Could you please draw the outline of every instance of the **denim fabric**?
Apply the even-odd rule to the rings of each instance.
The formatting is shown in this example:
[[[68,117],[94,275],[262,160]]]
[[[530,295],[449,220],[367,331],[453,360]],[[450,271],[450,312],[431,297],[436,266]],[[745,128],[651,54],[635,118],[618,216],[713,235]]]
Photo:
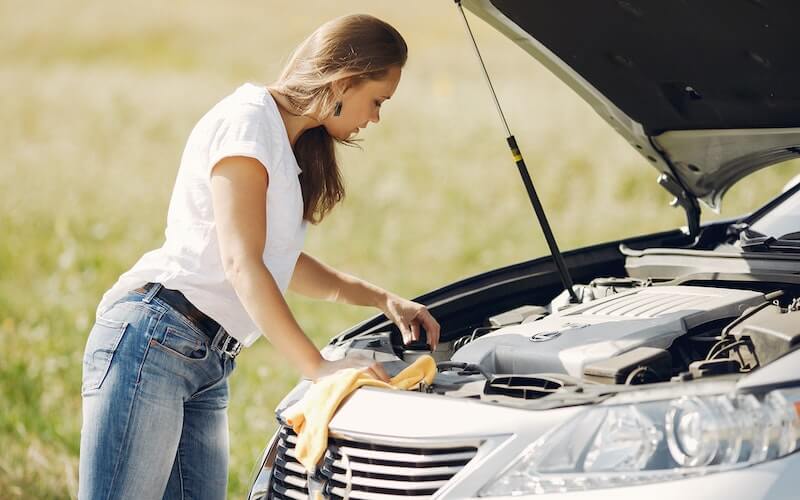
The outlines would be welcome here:
[[[234,359],[209,346],[208,338],[178,312],[154,296],[160,287],[155,287],[146,294],[130,292],[97,319],[89,334],[84,354],[82,383],[83,409],[80,449],[79,480],[79,499],[95,500],[118,499],[224,499],[226,495],[229,451],[227,414],[228,398],[228,377],[235,366]]]

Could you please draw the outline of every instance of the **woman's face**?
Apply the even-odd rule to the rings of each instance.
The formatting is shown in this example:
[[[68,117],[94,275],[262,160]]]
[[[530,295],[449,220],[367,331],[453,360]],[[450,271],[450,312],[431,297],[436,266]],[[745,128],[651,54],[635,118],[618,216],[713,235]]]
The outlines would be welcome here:
[[[349,138],[358,133],[360,129],[366,128],[369,122],[379,123],[380,117],[380,107],[383,102],[391,97],[395,91],[399,82],[401,74],[401,67],[393,66],[387,70],[387,74],[382,79],[374,80],[369,79],[360,81],[355,85],[346,89],[343,94],[341,112],[339,116],[330,116],[322,123],[333,137],[342,140]]]

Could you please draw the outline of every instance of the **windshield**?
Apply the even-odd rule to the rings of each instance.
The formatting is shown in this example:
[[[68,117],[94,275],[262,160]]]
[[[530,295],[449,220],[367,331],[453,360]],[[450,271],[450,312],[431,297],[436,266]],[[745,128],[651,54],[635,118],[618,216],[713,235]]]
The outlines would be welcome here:
[[[800,231],[800,190],[796,190],[793,194],[784,200],[779,204],[750,224],[752,230],[767,236],[778,238],[788,234]],[[787,186],[786,190],[790,189],[800,181],[800,176],[793,179]]]

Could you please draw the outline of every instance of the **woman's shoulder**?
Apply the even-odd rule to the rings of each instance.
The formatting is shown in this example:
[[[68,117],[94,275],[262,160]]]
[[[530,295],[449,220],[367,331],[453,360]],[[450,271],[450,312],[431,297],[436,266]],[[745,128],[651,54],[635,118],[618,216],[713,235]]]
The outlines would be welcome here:
[[[257,157],[262,163],[269,164],[270,174],[279,171],[286,175],[299,173],[299,167],[292,163],[286,154],[291,152],[284,125],[277,105],[266,87],[250,83],[244,83],[220,101],[209,114],[210,122],[210,146],[207,154],[213,159],[234,154]]]
[[[261,105],[267,104],[267,98],[271,99],[271,96],[265,86],[249,82],[245,82],[235,89],[231,95],[236,97],[236,101],[246,103]]]
[[[274,101],[266,87],[250,83],[246,83],[241,85],[228,95],[218,102],[208,114],[207,118],[211,121],[210,125],[217,135],[225,135],[240,140],[249,140],[269,143],[271,147],[280,149],[284,146],[282,137],[286,132],[280,114]]]
[[[241,85],[217,104],[220,118],[235,119],[247,119],[253,121],[262,121],[266,123],[274,124],[275,120],[280,118],[279,113],[276,113],[275,106],[271,96],[265,87],[248,82]]]

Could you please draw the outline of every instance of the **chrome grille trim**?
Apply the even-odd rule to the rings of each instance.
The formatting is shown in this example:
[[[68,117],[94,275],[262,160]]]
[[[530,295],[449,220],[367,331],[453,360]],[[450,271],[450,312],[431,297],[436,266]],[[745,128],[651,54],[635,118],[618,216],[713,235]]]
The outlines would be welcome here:
[[[282,432],[278,440],[276,457],[272,472],[270,484],[270,492],[267,498],[272,498],[282,500],[288,499],[299,500],[306,500],[308,497],[308,491],[306,487],[306,476],[304,468],[293,456],[293,451],[294,445],[286,442]]]
[[[358,458],[380,460],[384,462],[413,463],[423,463],[428,464],[455,461],[469,461],[475,454],[475,452],[469,452],[453,453],[437,455],[426,455],[406,453],[387,452],[376,450],[369,450],[344,446],[336,447],[351,458],[357,457]]]
[[[430,498],[469,462],[477,453],[480,440],[475,439],[468,442],[409,445],[380,444],[347,438],[329,436],[328,446],[314,478],[326,483],[325,494],[333,499],[340,499],[346,496],[355,500],[387,500],[391,498],[420,499]],[[308,493],[305,468],[297,461],[294,451],[297,441],[295,433],[288,427],[282,426],[278,436],[277,453],[272,475],[270,498],[306,498]]]
[[[355,500],[383,500],[398,499],[398,494],[383,494],[352,490],[349,495],[349,498]],[[345,489],[340,487],[335,486],[330,489],[329,495],[332,500],[340,500],[345,498]],[[406,495],[401,496],[405,500],[426,500],[431,498],[431,495]]]
[[[379,475],[394,476],[407,474],[409,471],[408,467],[383,465],[370,463],[355,462],[351,461],[350,468],[353,472],[363,472],[365,477],[370,477]],[[451,476],[458,472],[464,466],[460,465],[448,466],[434,466],[423,468],[418,468],[412,471],[416,477],[422,476]],[[333,463],[334,467],[342,468],[340,458]]]
[[[446,483],[448,479],[436,481],[415,482],[397,481],[382,479],[374,479],[367,477],[359,477],[358,484],[369,487],[382,488],[417,490],[438,489]],[[332,474],[325,474],[325,476],[341,484],[346,484],[346,474],[334,473]]]

